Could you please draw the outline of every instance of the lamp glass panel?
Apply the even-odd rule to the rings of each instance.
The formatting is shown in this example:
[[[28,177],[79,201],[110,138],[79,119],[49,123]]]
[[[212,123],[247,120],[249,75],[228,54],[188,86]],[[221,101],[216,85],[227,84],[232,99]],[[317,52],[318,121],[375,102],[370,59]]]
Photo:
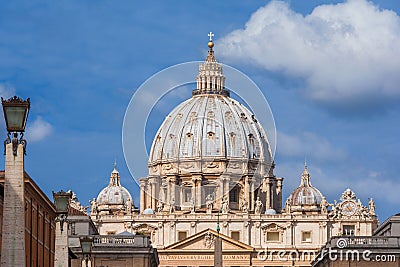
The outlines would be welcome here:
[[[55,202],[56,210],[58,213],[64,213],[68,212],[69,196],[56,196],[55,198]]]
[[[24,130],[25,122],[25,117],[26,107],[21,106],[17,107],[13,107],[9,106],[10,107],[5,107],[7,126],[7,128],[13,131],[22,131]]]
[[[81,244],[82,252],[85,254],[89,254],[91,253],[92,245],[92,241],[90,240],[86,241],[85,239],[85,241],[81,240]]]

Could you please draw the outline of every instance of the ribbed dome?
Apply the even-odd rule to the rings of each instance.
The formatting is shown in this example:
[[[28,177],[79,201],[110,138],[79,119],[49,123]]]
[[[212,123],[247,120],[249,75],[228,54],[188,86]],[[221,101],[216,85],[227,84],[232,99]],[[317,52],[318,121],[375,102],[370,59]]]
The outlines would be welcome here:
[[[120,183],[120,177],[119,173],[114,166],[114,169],[111,174],[110,178],[110,182],[108,186],[103,189],[99,194],[97,198],[97,202],[99,206],[102,205],[124,205],[129,198],[132,202],[133,201],[131,196],[127,189],[124,188]]]
[[[249,110],[234,99],[220,95],[201,95],[195,96],[181,104],[167,116],[160,128],[153,143],[150,156],[149,163],[169,161],[174,161],[199,158],[203,159],[226,158],[270,160],[270,154],[265,132]]]
[[[228,168],[230,173],[238,173],[251,172],[257,169],[263,175],[269,171],[272,164],[272,155],[266,135],[262,127],[251,112],[243,105],[229,96],[229,92],[225,87],[225,78],[222,73],[222,65],[215,61],[213,46],[209,46],[208,55],[205,62],[199,66],[199,73],[196,79],[197,84],[196,88],[192,93],[192,98],[185,101],[175,108],[166,118],[159,129],[153,141],[149,158],[149,175],[163,175],[167,173],[177,173],[188,172],[193,173],[204,172],[206,168],[208,173],[219,173]]]
[[[311,184],[310,179],[310,175],[308,171],[307,166],[305,166],[301,179],[301,183],[299,187],[295,189],[289,197],[288,199],[289,203],[293,206],[302,206],[304,205],[315,206],[320,204],[323,196],[322,195],[320,191]]]

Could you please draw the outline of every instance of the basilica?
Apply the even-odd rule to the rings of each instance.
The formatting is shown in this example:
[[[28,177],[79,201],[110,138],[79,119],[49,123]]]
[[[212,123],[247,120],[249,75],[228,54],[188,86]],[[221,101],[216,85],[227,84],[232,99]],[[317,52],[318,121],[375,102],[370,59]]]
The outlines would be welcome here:
[[[108,185],[91,201],[90,218],[100,235],[117,235],[122,233],[149,236],[153,246],[158,252],[160,266],[214,266],[214,246],[217,234],[222,238],[223,266],[310,266],[317,252],[331,237],[341,235],[370,236],[377,227],[378,222],[375,212],[375,205],[372,199],[365,206],[349,187],[331,204],[312,183],[311,175],[306,165],[299,172],[299,176],[289,178],[299,180],[299,186],[295,188],[287,199],[282,199],[283,178],[275,175],[273,157],[266,131],[249,109],[238,101],[230,97],[230,91],[226,88],[222,65],[218,63],[214,54],[214,42],[210,39],[207,59],[200,65],[196,80],[196,85],[188,99],[179,105],[167,116],[154,137],[148,161],[148,176],[140,179],[140,203],[134,203],[132,196],[122,185],[120,175],[115,165],[111,173]]]

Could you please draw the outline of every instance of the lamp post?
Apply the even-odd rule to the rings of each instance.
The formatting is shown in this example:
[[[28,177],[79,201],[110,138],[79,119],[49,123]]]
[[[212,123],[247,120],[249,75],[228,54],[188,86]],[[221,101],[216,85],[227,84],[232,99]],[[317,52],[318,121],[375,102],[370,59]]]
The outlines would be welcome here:
[[[72,192],[65,192],[62,190],[56,193],[53,192],[54,204],[55,202],[57,218],[56,216],[56,222],[60,222],[60,230],[62,233],[63,229],[63,225],[65,221],[66,222],[68,215],[68,209],[71,197],[72,197]]]
[[[222,267],[222,241],[220,235],[220,223],[219,218],[221,211],[222,213],[222,208],[220,208],[217,215],[217,226],[216,231],[217,229],[217,235],[215,243],[214,260],[214,266],[217,267]]]
[[[25,244],[25,212],[24,179],[24,158],[26,146],[26,142],[23,138],[30,106],[30,99],[24,100],[16,96],[6,100],[1,97],[6,126],[8,134],[4,142],[5,166],[4,191],[3,210],[2,244],[1,255],[1,266],[25,266],[26,261]],[[20,137],[18,140],[18,133]]]
[[[65,222],[67,222],[68,212],[69,203],[72,196],[72,192],[65,192],[62,190],[57,193],[53,192],[54,203],[56,208],[56,216],[55,222],[56,220],[55,253],[55,266],[58,267],[68,266],[69,259],[68,254],[68,235],[67,231],[63,231],[63,227]]]
[[[85,261],[86,267],[88,267],[88,263],[90,258],[91,258],[91,254],[93,245],[93,239],[92,237],[84,236],[85,237],[80,237],[80,243],[82,251],[82,254]]]

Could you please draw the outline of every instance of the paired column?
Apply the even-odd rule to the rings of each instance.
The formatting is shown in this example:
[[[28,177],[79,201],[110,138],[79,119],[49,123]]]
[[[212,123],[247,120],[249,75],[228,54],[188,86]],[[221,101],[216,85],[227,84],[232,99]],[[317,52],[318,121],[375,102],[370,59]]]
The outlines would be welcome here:
[[[151,205],[151,209],[156,210],[157,210],[157,202],[156,204],[158,189],[157,191],[158,177],[149,177],[149,185],[150,193],[149,191]]]
[[[142,213],[146,208],[146,182],[147,184],[146,178],[141,178],[139,179],[140,187],[140,212]]]
[[[197,174],[192,176],[192,181],[194,185],[194,195],[195,205],[196,209],[201,208],[202,203],[201,194],[201,185],[202,177],[199,173],[197,176]]]
[[[271,185],[270,180],[269,178],[265,178],[266,186],[266,209],[271,209],[272,205],[271,200]]]

